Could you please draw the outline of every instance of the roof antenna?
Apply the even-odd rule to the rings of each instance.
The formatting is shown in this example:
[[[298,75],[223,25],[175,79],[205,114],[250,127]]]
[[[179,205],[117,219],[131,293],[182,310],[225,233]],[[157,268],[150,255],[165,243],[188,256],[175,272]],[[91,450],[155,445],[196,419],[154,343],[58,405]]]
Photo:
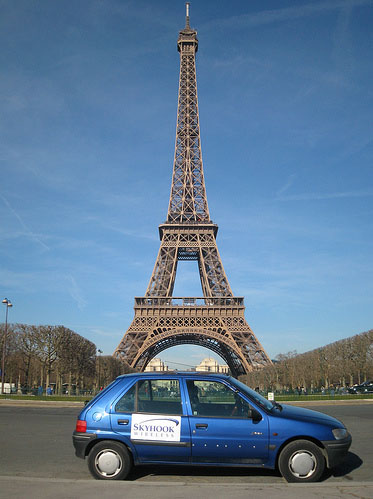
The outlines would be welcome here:
[[[190,29],[189,15],[189,11],[190,3],[188,2],[186,2],[186,24],[185,28]]]

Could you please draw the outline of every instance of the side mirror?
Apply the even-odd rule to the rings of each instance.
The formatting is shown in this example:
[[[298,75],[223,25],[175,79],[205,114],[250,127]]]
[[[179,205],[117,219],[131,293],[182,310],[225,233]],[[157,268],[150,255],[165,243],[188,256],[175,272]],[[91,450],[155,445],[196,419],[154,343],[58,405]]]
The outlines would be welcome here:
[[[253,422],[256,423],[262,420],[262,417],[260,413],[254,409],[249,409],[248,412],[248,419],[252,419]]]

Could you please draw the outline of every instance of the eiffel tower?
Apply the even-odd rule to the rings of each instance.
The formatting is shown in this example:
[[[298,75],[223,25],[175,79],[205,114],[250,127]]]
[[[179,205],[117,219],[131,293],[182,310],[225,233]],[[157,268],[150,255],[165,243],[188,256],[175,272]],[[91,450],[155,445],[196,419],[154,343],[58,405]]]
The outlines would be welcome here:
[[[186,27],[180,31],[177,44],[180,55],[180,74],[175,151],[172,182],[167,220],[159,226],[161,245],[149,284],[144,297],[135,297],[135,317],[113,355],[133,368],[144,370],[149,361],[164,350],[177,345],[190,344],[202,346],[212,350],[225,360],[235,377],[272,363],[244,318],[244,299],[233,295],[221,261],[216,242],[218,227],[210,218],[204,180],[200,137],[195,58],[198,47],[197,32],[190,27],[189,12],[189,3],[186,3]],[[197,260],[203,297],[172,297],[178,263],[182,260]]]

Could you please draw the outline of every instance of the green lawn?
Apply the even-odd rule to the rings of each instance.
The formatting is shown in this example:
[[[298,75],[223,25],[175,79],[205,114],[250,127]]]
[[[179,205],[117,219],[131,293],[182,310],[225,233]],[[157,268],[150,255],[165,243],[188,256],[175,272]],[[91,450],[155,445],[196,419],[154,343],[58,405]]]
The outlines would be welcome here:
[[[275,395],[275,401],[308,401],[335,400],[346,400],[369,399],[373,399],[373,394],[336,395],[332,396],[330,395],[316,395]],[[44,395],[40,396],[26,395],[7,394],[3,395],[0,395],[0,399],[23,400],[39,400],[48,401],[83,402],[94,397],[90,395],[84,396],[67,396],[69,395],[60,396],[54,395],[50,396]]]
[[[373,394],[361,394],[339,395],[335,395],[333,396],[329,394],[325,395],[316,394],[318,395],[312,394],[314,395],[275,395],[275,401],[302,401],[311,400],[309,401],[316,400],[345,400],[368,399],[373,399]]]

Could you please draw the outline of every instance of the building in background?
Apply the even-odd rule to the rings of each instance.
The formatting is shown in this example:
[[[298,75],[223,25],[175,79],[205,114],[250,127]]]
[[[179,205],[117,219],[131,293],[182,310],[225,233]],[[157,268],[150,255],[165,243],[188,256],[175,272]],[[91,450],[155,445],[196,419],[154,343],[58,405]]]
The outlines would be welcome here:
[[[167,365],[159,358],[153,358],[148,364],[145,369],[145,371],[160,372],[169,370]]]
[[[202,360],[200,364],[196,366],[196,371],[203,372],[214,372],[228,374],[229,370],[229,369],[228,365],[224,364],[220,365],[218,363],[215,359],[207,358],[206,358]]]
[[[208,358],[204,358],[195,368],[187,369],[191,371],[208,372],[213,372],[218,373],[229,374],[229,366],[225,364],[219,364],[216,359]],[[158,358],[153,358],[148,364],[145,369],[146,372],[164,372],[171,371],[174,369],[168,367],[162,359]]]

